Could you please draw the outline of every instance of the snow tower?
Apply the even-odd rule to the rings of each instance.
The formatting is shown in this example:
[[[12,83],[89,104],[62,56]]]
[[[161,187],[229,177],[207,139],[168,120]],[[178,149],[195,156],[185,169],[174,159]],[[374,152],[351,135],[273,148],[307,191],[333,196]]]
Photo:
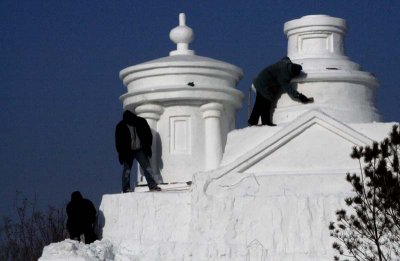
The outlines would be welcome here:
[[[191,181],[193,173],[217,168],[222,158],[223,149],[226,143],[227,134],[235,128],[235,111],[241,107],[243,94],[235,88],[243,73],[241,69],[228,63],[205,57],[195,55],[194,51],[189,49],[189,43],[194,39],[194,33],[186,24],[185,14],[181,13],[179,17],[179,25],[170,31],[170,39],[177,44],[177,50],[171,51],[169,56],[126,68],[120,72],[120,76],[129,91],[121,97],[124,108],[131,110],[147,120],[153,131],[154,140],[153,147],[152,168],[158,173],[158,180],[167,183],[185,182]]]

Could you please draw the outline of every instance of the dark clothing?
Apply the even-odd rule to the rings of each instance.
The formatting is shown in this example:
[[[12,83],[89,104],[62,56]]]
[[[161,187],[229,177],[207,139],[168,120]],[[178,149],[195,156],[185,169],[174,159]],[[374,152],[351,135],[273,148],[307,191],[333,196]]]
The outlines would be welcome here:
[[[137,135],[140,140],[142,148],[148,157],[152,157],[152,149],[151,151],[152,141],[153,137],[152,136],[151,130],[147,122],[144,118],[137,116],[132,113],[129,113],[133,115],[124,118],[128,118],[119,122],[116,127],[115,134],[115,142],[117,151],[119,155],[120,163],[123,164],[122,160],[127,161],[132,157],[131,140],[131,135],[127,124],[135,127]]]
[[[285,57],[276,63],[271,65],[267,67],[261,71],[253,82],[253,84],[257,91],[267,99],[272,102],[283,92],[286,92],[293,99],[298,99],[300,93],[293,89],[290,83],[291,79],[295,77],[291,71],[292,63],[289,58]]]
[[[132,169],[133,160],[136,159],[143,171],[143,173],[145,177],[148,184],[148,187],[151,189],[157,186],[157,184],[153,177],[153,173],[149,160],[147,156],[142,149],[138,149],[133,151],[132,158],[127,161],[123,162],[122,185],[123,192],[132,191],[130,184],[131,167]],[[136,187],[137,177],[137,173],[135,173],[133,179],[133,186],[131,187],[135,188]]]
[[[272,120],[271,113],[272,105],[271,101],[270,101],[262,96],[259,92],[257,92],[256,97],[256,98],[252,112],[248,121],[250,125],[257,125],[258,123],[259,118],[260,116],[263,124],[264,125],[274,125],[272,124]]]
[[[249,125],[257,125],[260,116],[261,116],[262,124],[265,125],[275,126],[272,122],[272,106],[283,92],[285,92],[293,99],[300,99],[301,94],[291,86],[290,82],[294,77],[298,76],[302,68],[301,66],[293,63],[291,61],[288,57],[284,57],[283,59],[267,67],[261,71],[253,82],[253,84],[257,92],[256,99],[251,115],[248,121]]]
[[[151,130],[147,122],[144,118],[137,116],[129,111],[125,111],[123,115],[123,120],[117,124],[115,132],[115,142],[120,164],[124,165],[122,177],[122,186],[123,192],[132,191],[130,185],[130,174],[134,158],[136,158],[142,168],[149,188],[152,189],[158,186],[153,177],[153,172],[150,165],[149,159],[152,155],[151,147],[153,138]],[[139,138],[141,147],[138,149],[132,150],[132,137],[128,125],[134,128],[137,136]],[[137,175],[135,178],[133,189],[135,188],[137,180]]]
[[[70,239],[76,239],[80,240],[80,235],[84,233],[85,239],[85,243],[88,244],[93,242],[97,240],[97,236],[94,231],[94,227],[96,220],[96,210],[93,204],[90,200],[83,198],[79,191],[77,191],[71,194],[71,200],[68,204],[66,209],[67,213],[67,229],[70,235]]]

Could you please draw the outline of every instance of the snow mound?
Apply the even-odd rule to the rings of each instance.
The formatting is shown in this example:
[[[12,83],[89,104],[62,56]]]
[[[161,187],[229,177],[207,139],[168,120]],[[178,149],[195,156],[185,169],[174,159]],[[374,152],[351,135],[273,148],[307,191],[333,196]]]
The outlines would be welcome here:
[[[109,240],[95,241],[94,243],[86,245],[87,244],[72,240],[68,239],[57,243],[53,243],[49,245],[44,248],[42,256],[39,261],[55,260],[60,261],[100,261],[98,260],[107,261],[116,260],[116,255],[112,244]]]

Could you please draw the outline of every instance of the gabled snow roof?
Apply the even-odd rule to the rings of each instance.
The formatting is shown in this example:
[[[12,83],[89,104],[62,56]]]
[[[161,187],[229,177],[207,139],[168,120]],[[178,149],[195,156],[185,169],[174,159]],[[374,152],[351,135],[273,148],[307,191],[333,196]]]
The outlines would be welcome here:
[[[239,151],[243,151],[243,139],[239,136],[246,135],[248,128],[235,133],[234,134],[235,137],[229,137],[222,164],[225,165],[216,171],[218,175],[222,176],[229,172],[244,172],[262,160],[288,144],[289,142],[314,126],[319,126],[325,131],[335,136],[337,136],[356,146],[363,146],[371,144],[373,140],[359,132],[319,110],[311,110],[302,115],[289,124],[281,128],[277,127],[272,128],[268,127],[260,127],[271,131],[263,136],[264,140],[257,140],[257,137],[252,138],[259,142],[241,155]],[[239,144],[236,146],[228,143],[235,141]],[[274,130],[275,128],[277,131],[271,134]],[[288,155],[289,158],[294,155]],[[233,150],[237,153],[232,153]]]

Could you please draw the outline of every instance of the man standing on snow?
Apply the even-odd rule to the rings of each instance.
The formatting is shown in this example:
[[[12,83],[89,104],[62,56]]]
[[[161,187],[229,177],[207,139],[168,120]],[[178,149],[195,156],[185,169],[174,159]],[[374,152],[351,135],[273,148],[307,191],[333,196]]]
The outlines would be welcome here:
[[[97,215],[96,214],[96,210],[93,204],[90,200],[83,198],[79,191],[76,191],[71,194],[71,200],[68,204],[66,209],[67,213],[67,229],[69,233],[71,239],[75,240],[82,241],[87,244],[91,243],[98,239],[98,238],[94,231],[95,224]]]
[[[127,110],[123,114],[123,119],[117,124],[115,132],[115,138],[116,148],[118,153],[119,161],[123,166],[122,181],[122,189],[124,193],[134,191],[137,180],[137,172],[134,176],[134,184],[132,189],[130,185],[130,176],[133,160],[136,159],[140,165],[144,173],[150,191],[160,191],[161,189],[157,184],[153,177],[153,172],[151,168],[149,159],[152,155],[151,147],[153,138],[151,130],[147,122],[144,118],[138,116]]]
[[[261,116],[262,125],[275,126],[272,122],[272,106],[280,95],[285,92],[293,99],[299,100],[300,102],[304,104],[313,102],[313,98],[308,98],[293,88],[290,83],[291,79],[298,76],[302,70],[302,66],[298,64],[292,63],[288,57],[284,57],[283,59],[267,67],[261,71],[253,82],[253,85],[256,90],[256,100],[250,117],[248,121],[249,126],[258,125],[259,117]]]

